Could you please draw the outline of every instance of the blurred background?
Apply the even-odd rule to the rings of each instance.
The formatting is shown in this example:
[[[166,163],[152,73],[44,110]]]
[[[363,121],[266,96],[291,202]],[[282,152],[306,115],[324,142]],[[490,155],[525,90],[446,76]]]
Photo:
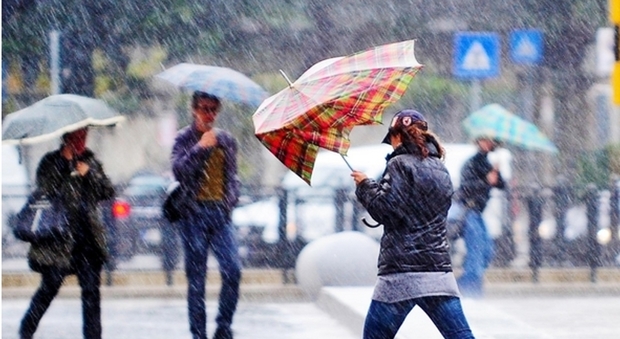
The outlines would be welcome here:
[[[92,129],[88,144],[104,162],[105,169],[119,189],[120,202],[111,202],[110,218],[126,218],[127,207],[140,199],[131,196],[149,190],[127,189],[141,183],[152,186],[161,198],[170,179],[170,151],[176,131],[190,122],[188,95],[154,78],[156,73],[181,62],[231,67],[247,75],[273,94],[287,86],[280,69],[294,79],[319,60],[344,55],[392,42],[416,38],[416,57],[423,66],[403,98],[387,110],[386,119],[403,107],[413,107],[423,112],[442,141],[454,146],[452,176],[458,176],[459,160],[472,146],[461,126],[462,120],[481,106],[495,102],[538,126],[558,147],[558,154],[539,153],[507,146],[510,190],[499,194],[492,232],[500,245],[498,265],[514,264],[519,257],[529,258],[532,240],[554,253],[581,237],[586,244],[594,236],[598,244],[611,248],[603,262],[613,263],[618,248],[617,191],[620,168],[620,110],[611,103],[614,91],[610,80],[615,60],[614,29],[608,0],[518,0],[507,2],[486,0],[402,1],[344,0],[340,1],[314,0],[215,1],[9,0],[2,1],[2,117],[54,93],[73,93],[103,99],[128,119],[121,127]],[[278,208],[270,221],[253,220],[245,226],[259,226],[264,243],[286,237],[304,243],[323,233],[305,238],[296,236],[302,224],[301,211],[282,206],[304,206],[317,194],[333,211],[333,222],[324,233],[358,228],[359,217],[349,183],[326,184],[328,193],[317,193],[321,185],[313,183],[313,193],[298,193],[299,185],[285,186],[287,169],[255,139],[251,118],[255,108],[227,103],[217,123],[234,134],[240,143],[240,174],[245,194],[236,216],[242,221],[243,207],[266,200]],[[30,146],[3,148],[3,236],[11,210],[19,206],[24,185],[31,185],[40,156],[59,145],[57,140]],[[385,126],[356,127],[351,136],[354,148],[378,144],[387,130]],[[471,67],[463,67],[472,47],[467,45],[467,34],[482,35],[492,40],[494,53],[477,55]],[[157,216],[158,199],[133,211]],[[578,247],[570,264],[584,264],[584,248]],[[532,215],[532,201],[540,203],[540,213]],[[490,71],[483,74],[469,71],[481,65]],[[145,230],[143,239],[159,239]],[[372,158],[382,164],[385,153]],[[263,234],[268,223],[278,226]],[[244,234],[250,236],[257,234],[247,228]],[[597,213],[588,212],[589,201]],[[555,257],[548,262],[566,262]]]

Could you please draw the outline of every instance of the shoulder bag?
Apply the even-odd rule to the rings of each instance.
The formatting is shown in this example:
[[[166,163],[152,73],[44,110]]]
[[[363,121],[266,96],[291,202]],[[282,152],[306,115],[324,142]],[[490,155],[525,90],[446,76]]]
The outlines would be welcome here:
[[[167,195],[165,200],[162,206],[162,211],[165,218],[171,223],[176,222],[182,219],[184,214],[185,209],[186,211],[185,196],[183,193],[179,182],[175,181],[176,182],[171,183],[166,191]]]
[[[16,215],[13,232],[17,239],[28,242],[38,242],[48,240],[52,240],[56,237],[65,237],[69,235],[68,220],[65,210],[60,204],[53,202],[41,192],[36,190],[28,197],[27,201],[20,211]]]

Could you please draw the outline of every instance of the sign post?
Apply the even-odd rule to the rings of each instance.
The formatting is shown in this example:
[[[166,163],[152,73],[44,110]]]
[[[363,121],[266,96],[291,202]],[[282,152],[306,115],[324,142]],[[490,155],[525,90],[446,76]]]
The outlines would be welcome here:
[[[525,120],[534,123],[534,113],[536,104],[534,88],[536,84],[536,67],[542,61],[543,55],[543,35],[540,30],[532,29],[513,30],[510,35],[510,55],[513,63],[522,66],[519,73],[520,81],[520,98],[519,113]],[[542,185],[541,181],[542,177],[539,170],[540,162],[535,160],[532,152],[519,152],[521,170],[525,181]]]
[[[53,30],[49,33],[50,43],[50,76],[51,82],[50,87],[51,94],[60,94],[61,83],[60,82],[60,32],[57,30]]]
[[[474,111],[480,108],[481,104],[480,96],[481,94],[481,79],[495,77],[499,75],[500,54],[500,44],[498,34],[487,32],[459,32],[454,35],[453,73],[456,77],[472,81],[470,111]]]
[[[533,123],[534,99],[534,93],[533,88],[535,84],[534,77],[534,69],[541,61],[543,53],[543,36],[541,30],[530,29],[525,30],[514,30],[510,36],[510,53],[512,61],[516,64],[520,64],[524,66],[524,72],[523,76],[525,85],[522,92],[522,117]]]

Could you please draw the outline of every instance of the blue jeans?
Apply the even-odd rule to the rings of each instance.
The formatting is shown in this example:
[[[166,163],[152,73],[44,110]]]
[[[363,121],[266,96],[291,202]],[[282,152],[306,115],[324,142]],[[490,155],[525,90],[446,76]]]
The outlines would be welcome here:
[[[383,339],[394,338],[399,329],[406,317],[415,306],[419,305],[422,309],[430,318],[444,338],[451,339],[459,339],[474,338],[468,323],[463,312],[459,298],[451,296],[430,296],[428,297],[417,298],[394,303],[387,303],[374,300],[372,301],[366,317],[363,333],[363,339]]]
[[[493,257],[494,251],[494,246],[493,241],[488,232],[481,213],[474,210],[469,210],[466,216],[463,234],[463,239],[465,243],[467,253],[466,254],[463,263],[463,273],[457,280],[460,291],[464,296],[473,297],[481,297],[483,294],[483,286],[484,274]]]
[[[219,307],[216,322],[218,327],[229,328],[239,299],[239,288],[241,276],[241,265],[238,250],[238,246],[234,229],[227,211],[217,205],[201,206],[185,219],[181,221],[182,239],[185,252],[185,268],[188,285],[188,307],[190,330],[194,339],[207,339],[205,293],[208,250],[212,251],[218,262],[222,283],[219,299]]]

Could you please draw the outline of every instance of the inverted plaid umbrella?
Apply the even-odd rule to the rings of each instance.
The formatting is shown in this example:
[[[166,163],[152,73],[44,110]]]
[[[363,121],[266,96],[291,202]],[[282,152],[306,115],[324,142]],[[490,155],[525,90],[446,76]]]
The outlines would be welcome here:
[[[216,96],[225,99],[257,107],[269,94],[259,85],[245,75],[237,71],[230,68],[186,63],[181,63],[170,68],[156,75],[156,77],[163,79],[180,88],[192,91],[202,91]]]
[[[507,110],[499,104],[489,104],[474,112],[463,121],[463,126],[467,134],[473,139],[481,137],[487,137],[499,140],[529,150],[533,150],[554,153],[558,152],[556,146],[533,124],[515,115]]]
[[[368,125],[381,123],[385,108],[400,99],[417,72],[422,66],[416,60],[414,53],[414,40],[380,46],[348,56],[324,60],[314,65],[286,88],[265,100],[253,115],[256,137],[283,163],[310,185],[313,167],[319,147],[345,155],[350,145],[349,135],[353,127],[359,125]]]

